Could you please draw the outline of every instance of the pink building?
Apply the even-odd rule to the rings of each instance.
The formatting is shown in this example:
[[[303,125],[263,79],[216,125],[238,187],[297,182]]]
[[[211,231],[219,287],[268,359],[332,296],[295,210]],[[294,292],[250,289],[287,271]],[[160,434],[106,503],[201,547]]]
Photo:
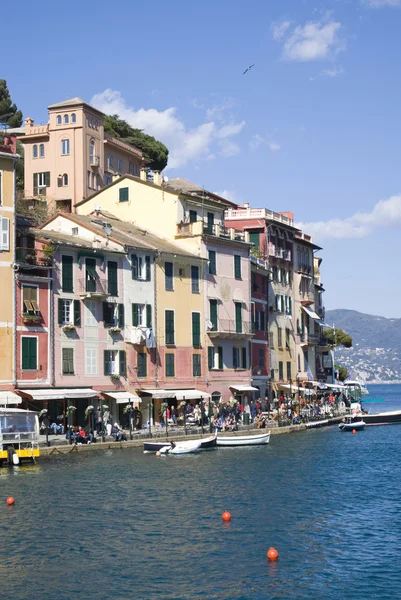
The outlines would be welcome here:
[[[21,139],[24,145],[25,198],[45,197],[58,211],[75,212],[74,205],[111,183],[114,177],[129,173],[138,177],[140,169],[146,164],[142,151],[104,133],[104,119],[105,115],[78,97],[69,100],[48,106],[49,122],[43,125],[35,125],[33,119],[29,117],[25,119],[24,135]]]

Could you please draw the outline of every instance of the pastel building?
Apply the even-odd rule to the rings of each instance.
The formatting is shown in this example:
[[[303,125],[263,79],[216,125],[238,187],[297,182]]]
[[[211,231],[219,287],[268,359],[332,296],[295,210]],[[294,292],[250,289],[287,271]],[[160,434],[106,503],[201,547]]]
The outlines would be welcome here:
[[[51,204],[54,209],[66,212],[75,212],[74,205],[111,183],[114,177],[126,173],[137,175],[146,162],[141,151],[111,136],[104,132],[104,114],[78,97],[48,106],[49,117],[48,124],[36,125],[31,117],[25,118],[24,135],[20,138],[24,145],[25,198],[42,198]]]
[[[269,318],[268,299],[269,271],[266,261],[261,260],[251,255],[251,302],[253,334],[250,347],[251,357],[251,364],[252,384],[258,391],[256,395],[263,398],[270,396],[270,363],[269,340]],[[251,248],[251,253],[254,252]]]

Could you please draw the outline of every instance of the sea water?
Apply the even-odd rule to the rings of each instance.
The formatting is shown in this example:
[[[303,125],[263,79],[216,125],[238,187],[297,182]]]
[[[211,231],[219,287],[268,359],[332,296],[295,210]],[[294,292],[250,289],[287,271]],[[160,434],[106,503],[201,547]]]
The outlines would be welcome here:
[[[368,598],[392,599],[401,597],[401,572],[399,565],[401,537],[401,425],[384,427],[371,427],[355,434],[340,432],[337,426],[294,434],[273,436],[268,447],[221,448],[193,455],[158,457],[139,450],[109,450],[40,459],[37,465],[0,470],[1,597],[15,600],[124,599],[196,599],[243,600],[276,598],[341,599],[364,600]],[[378,410],[401,410],[401,386],[370,386],[370,396],[382,399]],[[271,545],[279,550],[279,561],[268,564],[265,554]],[[232,513],[232,521],[226,525],[220,517],[225,509]],[[10,507],[4,502],[7,496],[15,497],[15,505]]]

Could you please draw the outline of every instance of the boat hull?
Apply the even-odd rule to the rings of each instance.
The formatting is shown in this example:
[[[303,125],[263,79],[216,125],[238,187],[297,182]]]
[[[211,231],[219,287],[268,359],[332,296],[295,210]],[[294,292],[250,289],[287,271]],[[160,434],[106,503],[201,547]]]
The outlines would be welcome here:
[[[163,447],[159,452],[163,455],[178,455],[192,453],[199,451],[201,447],[200,441],[194,441],[190,442],[178,442],[173,449],[171,445]]]
[[[342,423],[338,426],[341,431],[348,431],[350,432],[363,430],[365,426],[365,422],[360,420],[356,422],[352,422]]]
[[[367,426],[374,425],[380,425],[401,424],[401,411],[393,411],[389,412],[386,412],[374,414],[364,414],[363,419]]]
[[[270,437],[270,431],[269,433],[260,435],[243,436],[227,437],[221,436],[217,436],[217,446],[226,447],[244,446],[259,445],[265,445],[269,443]]]
[[[159,451],[163,448],[171,446],[170,442],[159,442],[146,441],[144,444],[144,452],[155,452]],[[216,436],[211,437],[192,441],[196,442],[200,442],[200,447],[203,451],[203,449],[210,449],[216,447]]]
[[[330,425],[329,424],[329,420],[327,419],[323,420],[317,421],[313,421],[306,423],[306,427],[309,428],[318,428],[326,426]]]

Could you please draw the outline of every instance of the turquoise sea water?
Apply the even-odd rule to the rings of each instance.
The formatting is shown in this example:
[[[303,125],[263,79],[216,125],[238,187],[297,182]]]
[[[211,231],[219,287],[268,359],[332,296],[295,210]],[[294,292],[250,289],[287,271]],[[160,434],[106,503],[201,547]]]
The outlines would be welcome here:
[[[399,566],[401,531],[401,499],[398,486],[401,479],[401,426],[367,428],[356,435],[339,432],[337,427],[272,437],[270,447],[219,449],[190,456],[172,456],[160,459],[137,450],[117,450],[42,459],[37,466],[0,470],[1,597],[15,600],[117,599],[242,599],[291,598],[364,600],[368,598],[392,599],[401,597],[401,574]],[[401,386],[371,386],[369,395],[384,399],[378,406],[379,410],[401,408]],[[267,564],[266,553],[271,545],[280,552],[279,562]],[[229,510],[233,517],[229,524],[222,523],[222,511]],[[17,504],[8,508],[4,498],[13,495]]]

